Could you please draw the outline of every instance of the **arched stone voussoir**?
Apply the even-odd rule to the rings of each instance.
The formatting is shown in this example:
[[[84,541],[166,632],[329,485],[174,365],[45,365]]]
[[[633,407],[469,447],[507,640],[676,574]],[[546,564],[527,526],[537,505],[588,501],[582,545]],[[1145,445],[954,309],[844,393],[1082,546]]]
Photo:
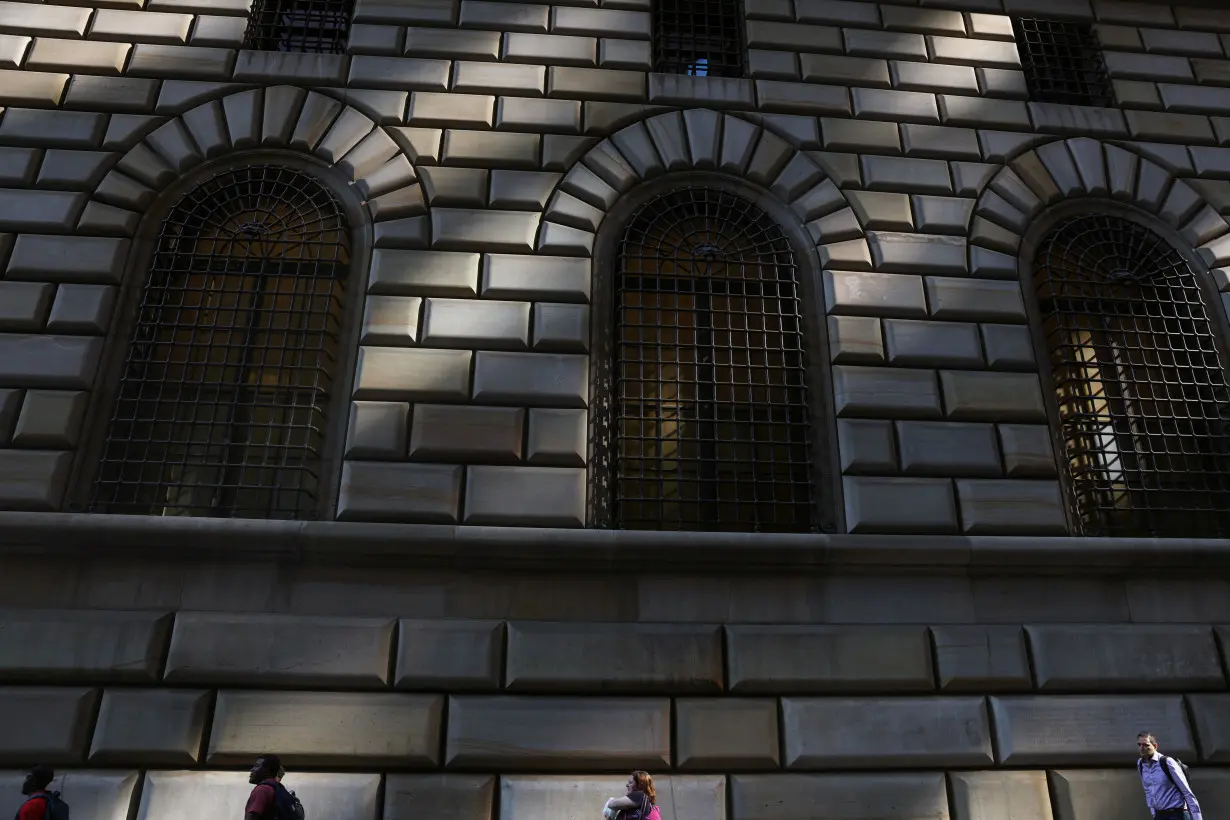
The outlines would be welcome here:
[[[671,172],[704,171],[721,173],[750,181],[788,205],[803,222],[818,246],[836,245],[857,239],[866,250],[865,231],[836,184],[814,159],[787,140],[763,126],[734,115],[706,109],[664,112],[628,125],[593,147],[568,170],[547,202],[536,245],[540,253],[587,256],[592,253],[594,239],[606,215],[622,195],[641,183]]]
[[[232,152],[262,148],[282,148],[313,155],[343,173],[365,200],[373,222],[381,222],[426,214],[426,205],[412,165],[398,141],[368,115],[328,95],[290,85],[245,90],[201,104],[166,121],[128,149],[99,184],[90,198],[104,208],[87,208],[90,224],[81,226],[89,230],[97,223],[112,230],[135,221],[120,212],[139,215],[163,189],[185,172],[207,160]]]
[[[1230,253],[1230,224],[1191,186],[1154,161],[1117,145],[1107,144],[1088,137],[1050,141],[1016,157],[999,171],[978,197],[970,227],[970,270],[978,275],[982,270],[993,276],[1015,276],[1015,256],[1031,221],[1044,208],[1072,198],[1109,199],[1127,203],[1155,215],[1180,233],[1208,260],[1225,260]]]

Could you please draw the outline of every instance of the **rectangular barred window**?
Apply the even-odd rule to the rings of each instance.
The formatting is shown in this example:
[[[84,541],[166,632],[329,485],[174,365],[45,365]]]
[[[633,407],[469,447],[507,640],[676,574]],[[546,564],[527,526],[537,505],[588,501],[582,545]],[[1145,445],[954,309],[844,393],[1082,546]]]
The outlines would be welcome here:
[[[743,14],[740,0],[654,0],[653,9],[654,72],[699,76],[740,77],[744,76],[744,61]]]
[[[1031,18],[1014,18],[1013,27],[1030,97],[1034,101],[1081,105],[1104,106],[1113,105],[1113,98],[1100,47],[1090,24]]]
[[[254,0],[244,42],[245,48],[269,51],[340,54],[345,53],[353,9],[352,0]]]

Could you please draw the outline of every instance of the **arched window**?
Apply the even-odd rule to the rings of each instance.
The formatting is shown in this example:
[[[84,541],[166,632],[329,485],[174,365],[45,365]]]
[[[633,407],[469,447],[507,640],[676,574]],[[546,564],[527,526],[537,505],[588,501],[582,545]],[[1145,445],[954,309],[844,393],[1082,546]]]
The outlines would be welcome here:
[[[92,509],[114,513],[221,517],[310,518],[316,513],[325,422],[337,358],[350,240],[340,205],[324,187],[298,171],[274,165],[254,165],[216,175],[185,195],[163,223],[144,290],[111,421],[106,435]]]
[[[797,268],[790,242],[780,226],[747,199],[724,190],[680,187],[651,199],[632,216],[619,242],[614,287],[614,366],[611,403],[613,523],[618,528],[678,530],[810,531],[816,520],[811,474],[809,409]]]
[[[1096,536],[1230,536],[1230,406],[1224,370],[1199,283],[1181,255],[1162,237],[1134,221],[1110,215],[1086,214],[1064,220],[1045,236],[1036,253],[1034,285],[1051,365],[1072,522],[1078,534]]]

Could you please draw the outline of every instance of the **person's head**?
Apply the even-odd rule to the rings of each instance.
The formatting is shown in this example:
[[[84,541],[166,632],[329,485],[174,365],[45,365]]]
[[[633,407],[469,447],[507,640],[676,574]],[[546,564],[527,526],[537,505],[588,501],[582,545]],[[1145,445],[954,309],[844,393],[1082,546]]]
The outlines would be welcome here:
[[[258,784],[266,780],[275,778],[282,767],[280,759],[277,755],[270,754],[266,754],[257,758],[250,772],[249,782],[253,784]]]
[[[282,781],[285,775],[286,771],[284,767],[279,767],[276,777],[277,781],[280,782]]]
[[[640,791],[644,793],[651,802],[656,802],[656,792],[653,785],[653,780],[650,774],[645,771],[639,770],[632,772],[627,782],[627,792]]]
[[[1137,739],[1139,754],[1142,759],[1152,759],[1153,754],[1157,751],[1157,741],[1155,736],[1149,732],[1139,732]]]
[[[29,795],[45,790],[51,783],[54,779],[55,773],[51,767],[43,765],[37,765],[28,772],[22,787],[22,794]]]

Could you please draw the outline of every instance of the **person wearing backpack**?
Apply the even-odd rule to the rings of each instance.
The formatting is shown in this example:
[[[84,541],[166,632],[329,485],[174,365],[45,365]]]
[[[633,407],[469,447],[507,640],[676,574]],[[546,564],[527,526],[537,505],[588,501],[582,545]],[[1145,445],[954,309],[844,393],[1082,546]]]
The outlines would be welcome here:
[[[60,797],[60,793],[48,789],[55,776],[54,770],[48,766],[39,765],[30,770],[23,783],[22,794],[28,797],[16,813],[15,820],[69,820],[70,814],[68,805]]]
[[[249,781],[254,787],[246,804],[244,820],[305,820],[304,808],[295,793],[287,790],[280,782],[285,773],[278,755],[267,754],[257,758],[249,774]]]
[[[1185,764],[1174,758],[1159,753],[1155,736],[1148,732],[1141,732],[1138,736],[1139,759],[1137,765],[1144,790],[1147,804],[1155,820],[1202,820],[1200,806],[1188,783]]]
[[[606,820],[661,820],[660,813],[656,803],[656,793],[652,778],[647,772],[638,770],[631,773],[626,785],[626,796],[608,799],[603,811]]]

